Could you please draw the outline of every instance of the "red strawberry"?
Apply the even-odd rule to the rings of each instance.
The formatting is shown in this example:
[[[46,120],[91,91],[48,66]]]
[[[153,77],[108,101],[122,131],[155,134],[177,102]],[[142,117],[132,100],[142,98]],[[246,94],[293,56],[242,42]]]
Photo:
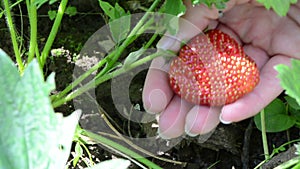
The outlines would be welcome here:
[[[259,81],[259,71],[254,61],[248,56],[244,52],[241,46],[232,38],[219,30],[212,30],[204,34],[198,35],[192,39],[185,45],[181,49],[178,57],[172,60],[169,73],[170,80],[170,84],[175,93],[190,102],[196,104],[215,106],[220,106],[226,104],[232,103],[246,94],[252,91]]]

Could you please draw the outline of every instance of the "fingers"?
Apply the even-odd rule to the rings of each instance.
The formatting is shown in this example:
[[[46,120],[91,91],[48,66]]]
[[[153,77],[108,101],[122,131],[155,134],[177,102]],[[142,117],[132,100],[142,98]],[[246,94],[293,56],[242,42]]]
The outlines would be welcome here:
[[[220,117],[221,122],[228,124],[232,122],[237,122],[246,119],[255,115],[258,113],[273,100],[280,94],[283,90],[280,85],[280,80],[276,77],[278,72],[274,69],[274,65],[283,64],[289,65],[290,61],[290,58],[280,55],[276,55],[269,60],[264,66],[261,71],[260,76],[260,82],[252,92],[246,95],[232,104],[226,105],[223,108]]]
[[[153,60],[152,62],[146,78],[142,96],[143,98],[144,107],[147,112],[154,113],[162,112],[166,107],[170,101],[173,96],[173,92],[171,88],[169,86],[169,81],[168,74],[166,73],[169,66],[169,65],[164,62],[166,62],[164,58],[160,57]]]
[[[223,17],[219,19],[219,21],[235,32],[240,38],[244,43],[251,44],[264,50],[268,53],[269,56],[280,54],[296,58],[300,58],[300,48],[297,46],[300,42],[300,37],[295,35],[300,35],[300,28],[299,23],[300,19],[299,15],[300,13],[298,5],[292,5],[287,17],[280,17],[275,13],[264,8],[249,4],[244,5],[238,6],[225,13]]]
[[[145,83],[143,91],[143,99],[144,107],[148,112],[157,113],[163,111],[167,106],[173,96],[173,92],[169,86],[169,81],[167,73],[169,65],[163,57],[153,60],[153,61],[148,72]],[[199,33],[207,26],[209,21],[208,17],[210,14],[207,12],[205,13],[204,11],[210,11],[210,9],[201,10],[198,8],[205,8],[203,7],[198,7],[192,8],[190,3],[186,6],[191,9],[186,12],[185,18],[181,18],[179,22],[179,27],[180,27],[179,31],[176,36],[166,35],[160,40],[157,46],[160,49],[165,49],[172,50],[176,52],[180,49],[180,46],[182,42],[187,40]],[[203,20],[199,19],[199,16],[203,16]],[[211,15],[217,12],[212,10]]]
[[[177,96],[175,96],[170,103],[170,105],[160,114],[159,121],[159,133],[160,137],[167,139],[179,137],[184,133],[186,133],[191,136],[195,136],[201,134],[205,134],[209,132],[215,128],[219,123],[219,116],[221,107],[211,107],[201,106],[197,105],[193,107],[193,105],[181,99]]]
[[[221,107],[211,107],[195,105],[188,113],[186,119],[185,131],[188,135],[193,136],[195,136],[201,134],[205,134],[216,128],[220,121],[219,122],[219,117],[221,109]]]
[[[160,137],[165,138],[165,139],[178,137],[184,133],[185,118],[187,113],[193,105],[183,100],[177,96],[175,96],[172,100],[167,108],[160,114],[159,121],[159,133]]]

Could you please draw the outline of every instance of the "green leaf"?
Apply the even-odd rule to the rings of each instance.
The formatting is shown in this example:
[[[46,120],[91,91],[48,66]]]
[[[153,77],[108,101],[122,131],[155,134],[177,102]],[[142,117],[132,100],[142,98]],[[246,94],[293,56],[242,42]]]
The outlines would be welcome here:
[[[300,60],[292,59],[291,60],[291,67],[282,64],[275,66],[275,68],[278,72],[278,76],[277,76],[280,80],[281,86],[285,89],[285,93],[291,97],[293,97],[297,102],[299,106],[300,104],[300,64]]]
[[[114,15],[115,13],[114,19],[117,19],[123,16],[131,15],[130,14],[128,10],[127,14],[124,9],[117,3],[116,2],[115,7],[114,13],[115,11]]]
[[[76,142],[75,149],[75,154],[74,158],[72,162],[74,168],[76,166],[80,158],[83,154],[83,150],[79,142]]]
[[[300,110],[297,110],[292,107],[290,107],[289,106],[288,111],[290,115],[291,116],[296,119],[296,120],[299,124],[300,120]]]
[[[127,56],[124,62],[124,67],[126,67],[133,63],[134,62],[139,59],[139,58],[145,51],[145,49],[144,48],[140,48],[139,50],[132,52]]]
[[[99,0],[99,2],[100,6],[106,15],[109,16],[110,20],[109,25],[112,36],[113,39],[115,43],[119,43],[126,38],[130,30],[130,26],[131,22],[130,12],[125,12],[125,11],[117,2],[114,7],[107,2],[105,2],[101,0]]]
[[[130,15],[127,15],[109,22],[110,29],[112,37],[115,43],[119,43],[124,40],[127,36],[130,30],[130,27],[131,19]]]
[[[297,120],[298,121],[300,121],[300,106],[295,99],[289,96],[286,96],[284,97],[287,102],[288,107],[288,111],[290,115],[291,116]]]
[[[101,0],[99,0],[99,3],[101,8],[107,16],[108,16],[112,19],[115,19],[115,11],[114,7],[107,2],[105,2]]]
[[[129,167],[130,163],[130,161],[122,159],[111,159],[113,160],[108,160],[95,165],[95,166],[87,168],[85,169],[127,169]]]
[[[68,6],[65,11],[66,14],[70,16],[73,16],[77,14],[77,8],[73,6]]]
[[[182,0],[166,0],[163,6],[162,7],[162,12],[167,14],[168,15],[163,15],[164,17],[162,21],[164,26],[167,28],[168,32],[174,35],[176,34],[179,28],[179,17],[185,14],[186,10],[186,8]]]
[[[284,98],[287,102],[288,105],[296,110],[300,110],[300,106],[295,99],[289,96],[285,96]]]
[[[186,9],[185,5],[184,5],[182,0],[166,0],[162,8],[163,12],[165,13],[179,17],[183,15],[186,11]]]
[[[290,6],[290,4],[294,4],[298,1],[296,0],[257,0],[257,1],[265,6],[265,8],[269,10],[271,7],[275,12],[276,13],[278,14],[276,15],[282,16],[286,16],[287,12],[288,13]]]
[[[48,16],[50,20],[54,20],[57,14],[57,11],[55,10],[49,10],[48,12]]]
[[[283,131],[291,127],[296,124],[296,119],[292,117],[287,114],[285,106],[283,102],[279,99],[276,99],[270,103],[265,109],[265,117],[266,131],[269,132],[278,132]],[[257,127],[257,128],[261,130],[261,118],[260,114],[259,114],[254,117],[254,119],[255,123]]]
[[[76,125],[81,112],[78,111],[65,118],[60,114],[55,114],[52,107],[49,97],[49,91],[55,88],[54,79],[54,74],[51,74],[45,83],[38,63],[34,59],[27,67],[22,77],[19,74],[16,67],[7,55],[0,49],[0,61],[1,65],[0,70],[1,74],[0,79],[0,111],[1,115],[0,122],[0,147],[1,151],[0,156],[0,168],[20,168],[24,169],[39,168],[64,168],[69,155],[73,136]]]
[[[216,8],[219,9],[225,9],[226,7],[226,2],[230,1],[228,0],[191,0],[192,4],[195,5],[203,4],[209,7],[210,9],[214,4]]]

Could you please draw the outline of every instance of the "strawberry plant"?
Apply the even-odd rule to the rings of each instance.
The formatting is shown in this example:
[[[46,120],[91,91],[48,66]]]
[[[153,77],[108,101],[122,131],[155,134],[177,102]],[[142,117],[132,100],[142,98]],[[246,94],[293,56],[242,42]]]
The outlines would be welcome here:
[[[175,93],[184,98],[191,103],[204,105],[219,106],[231,103],[248,93],[252,91],[259,81],[259,71],[254,61],[248,56],[244,52],[241,46],[232,38],[228,35],[218,30],[211,30],[206,33],[206,35],[202,34],[196,36],[180,49],[179,57],[172,60],[169,73],[171,86]]]
[[[151,5],[137,23],[132,24],[132,14],[123,8],[118,3],[112,4],[99,0],[99,5],[108,18],[109,31],[112,38],[113,48],[109,48],[109,52],[83,74],[78,77],[62,91],[50,95],[50,91],[54,89],[54,74],[47,77],[44,71],[47,61],[50,57],[50,51],[58,33],[64,14],[73,15],[77,13],[75,8],[68,6],[68,0],[61,0],[57,11],[49,11],[49,16],[53,20],[53,24],[44,44],[38,42],[39,31],[38,24],[38,10],[44,5],[59,2],[55,0],[20,0],[12,4],[7,0],[2,0],[4,9],[0,8],[0,17],[5,16],[12,43],[15,63],[0,49],[1,73],[0,79],[1,83],[0,88],[1,97],[0,102],[2,115],[0,131],[2,131],[0,146],[2,151],[0,161],[0,168],[63,168],[66,162],[71,145],[72,138],[80,111],[78,110],[68,117],[63,118],[60,114],[55,114],[53,109],[63,105],[86,92],[115,77],[148,62],[157,57],[174,54],[167,51],[158,51],[145,56],[146,51],[154,45],[159,35],[167,31],[174,35],[178,31],[179,17],[185,13],[186,8],[182,0],[167,0],[162,3],[158,0],[154,0]],[[218,31],[211,31],[204,35],[199,35],[185,46],[181,51],[178,58],[174,59],[170,70],[171,84],[175,92],[193,103],[213,106],[231,103],[251,91],[258,82],[258,71],[255,64],[250,57],[246,56],[241,47],[230,36]],[[102,136],[77,127],[74,139],[77,143],[74,159],[74,166],[84,150],[78,145],[84,146],[81,137],[88,137],[92,140],[105,146],[142,167],[161,168],[137,153],[121,145]],[[28,48],[19,44],[17,31],[13,19],[12,11],[19,3],[26,6],[25,10],[28,16],[29,24]],[[143,46],[127,55],[126,49],[132,44],[144,33],[153,33],[146,42],[139,45]],[[204,3],[211,8],[214,4],[217,8],[224,9],[228,0],[213,1],[207,0],[194,0],[193,4]],[[299,117],[296,115],[300,107],[288,98],[287,105],[291,107],[289,112],[294,113],[289,124],[297,125]],[[291,3],[284,3],[284,10],[275,2],[261,0],[267,8],[271,8],[283,15]],[[299,103],[299,92],[290,92],[298,89],[289,85],[291,78],[283,80],[283,86],[287,88],[287,93]],[[115,163],[126,168],[129,164],[129,160],[118,160],[98,165],[104,168],[108,165],[114,167]],[[197,54],[193,53],[192,48],[197,48],[197,44],[206,46],[201,57]],[[292,71],[285,67],[277,67],[284,73]],[[196,96],[190,93],[200,87],[206,90],[196,91]],[[208,56],[212,56],[215,65],[209,63]],[[297,67],[292,72],[293,78],[297,77]],[[122,54],[126,54],[124,61],[120,60]],[[193,80],[185,81],[188,76]],[[245,73],[245,69],[249,70],[250,74]],[[241,81],[247,81],[245,86]],[[160,15],[153,15],[156,11]],[[196,67],[195,62],[200,63]],[[83,81],[89,81],[83,85]]]
[[[54,113],[53,109],[62,105],[89,90],[94,88],[98,85],[149,61],[156,57],[164,55],[167,52],[162,52],[153,53],[148,56],[141,58],[145,51],[152,46],[159,34],[167,30],[165,26],[170,24],[172,18],[181,15],[185,12],[185,8],[181,0],[175,1],[175,4],[179,4],[179,8],[174,9],[169,6],[174,4],[166,1],[162,7],[158,7],[160,0],[155,0],[138,22],[132,28],[131,18],[131,14],[123,9],[119,4],[111,5],[109,3],[99,0],[99,5],[105,13],[110,19],[109,25],[111,34],[114,45],[113,49],[95,65],[82,75],[76,79],[62,91],[49,97],[50,90],[54,90],[53,74],[47,78],[47,82],[52,84],[43,84],[44,69],[51,49],[62,22],[64,13],[75,14],[74,8],[68,8],[68,0],[64,0],[60,1],[57,12],[52,12],[53,24],[44,45],[39,44],[37,38],[39,34],[38,23],[38,9],[45,4],[53,4],[58,0],[33,0],[19,1],[11,5],[8,0],[3,0],[4,9],[0,11],[5,17],[12,42],[17,67],[12,62],[4,52],[0,52],[1,68],[1,73],[8,76],[2,76],[1,85],[1,94],[6,96],[1,98],[0,103],[8,105],[7,107],[2,107],[5,118],[2,119],[1,131],[6,132],[0,138],[2,140],[0,145],[3,152],[1,156],[0,168],[63,168],[66,162],[71,145],[72,138],[79,114],[79,110],[74,113],[70,116],[71,121],[64,122],[63,118],[58,114]],[[78,137],[88,136],[95,141],[120,152],[128,155],[123,155],[139,165],[144,165],[154,168],[160,168],[155,164],[123,146],[105,138],[89,132],[85,131],[78,127],[76,130],[75,140],[80,144]],[[12,8],[19,4],[23,4],[25,3],[29,20],[29,32],[30,32],[28,48],[20,46],[16,30],[16,26],[13,21]],[[153,32],[149,40],[143,44],[141,49],[133,52],[125,59],[124,64],[120,64],[119,59],[124,50],[146,31]],[[81,82],[91,77],[91,75],[95,70],[99,70],[90,83],[80,86]],[[164,20],[157,23],[156,16],[151,13],[158,10]],[[173,13],[172,17],[163,17],[163,12]],[[121,161],[118,165],[128,166],[128,161]],[[76,151],[79,155],[83,152],[78,145]],[[177,24],[172,24],[171,28],[178,31]],[[74,156],[74,164],[78,160],[79,156]],[[22,145],[17,144],[17,140],[22,140]],[[39,160],[40,166],[33,164]],[[37,147],[29,149],[28,145]],[[50,146],[44,148],[45,143]],[[49,139],[45,141],[46,134]],[[11,86],[8,91],[7,86]],[[62,135],[62,131],[67,132]],[[108,164],[112,166],[114,162]],[[61,135],[66,137],[57,137]],[[11,93],[10,97],[7,93]],[[73,125],[65,125],[67,123]],[[59,156],[59,160],[55,159]]]
[[[299,75],[300,71],[299,67],[300,63],[300,60],[291,59],[291,67],[284,65],[278,65],[274,67],[278,72],[278,78],[280,79],[281,85],[285,90],[286,95],[283,101],[277,98],[272,102],[264,109],[254,118],[256,125],[262,132],[263,143],[265,156],[265,161],[258,165],[257,168],[265,162],[269,160],[275,155],[274,150],[270,156],[269,153],[266,132],[277,132],[286,130],[293,126],[299,127],[300,113],[300,88],[298,84],[300,83]],[[300,163],[300,158],[298,156],[281,165],[277,167],[282,169],[291,168],[294,166],[295,169],[299,167],[298,163]],[[298,142],[300,141],[296,140]]]

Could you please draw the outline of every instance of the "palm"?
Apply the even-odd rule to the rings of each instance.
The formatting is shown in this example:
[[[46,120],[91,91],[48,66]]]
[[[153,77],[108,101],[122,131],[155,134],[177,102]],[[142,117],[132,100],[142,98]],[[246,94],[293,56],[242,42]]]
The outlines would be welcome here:
[[[213,108],[190,104],[173,95],[173,93],[169,87],[167,74],[163,71],[169,65],[159,58],[153,62],[152,66],[162,70],[153,69],[149,71],[145,85],[143,97],[146,109],[152,112],[161,112],[159,122],[159,128],[162,136],[170,138],[179,136],[185,132],[191,135],[203,134],[212,130],[219,122],[219,115],[224,122],[234,122],[242,120],[252,116],[257,113],[281,93],[282,89],[276,76],[276,71],[272,68],[278,64],[289,64],[289,57],[300,58],[300,48],[296,45],[300,44],[300,37],[295,35],[300,35],[300,29],[298,25],[300,21],[300,11],[295,4],[291,9],[288,17],[280,18],[275,13],[266,10],[262,7],[256,6],[247,3],[236,6],[225,12],[224,16],[218,19],[217,11],[209,10],[203,7],[191,8],[184,17],[196,26],[196,29],[186,26],[188,24],[182,24],[177,38],[183,40],[187,40],[199,33],[199,30],[203,30],[207,25],[212,25],[231,35],[244,46],[245,52],[254,59],[261,71],[260,76],[260,82],[254,91],[245,96],[234,103],[226,105],[221,108]],[[169,38],[164,36],[161,47],[177,51],[179,48],[179,43],[171,44],[165,43]],[[202,20],[194,16],[203,16]]]

